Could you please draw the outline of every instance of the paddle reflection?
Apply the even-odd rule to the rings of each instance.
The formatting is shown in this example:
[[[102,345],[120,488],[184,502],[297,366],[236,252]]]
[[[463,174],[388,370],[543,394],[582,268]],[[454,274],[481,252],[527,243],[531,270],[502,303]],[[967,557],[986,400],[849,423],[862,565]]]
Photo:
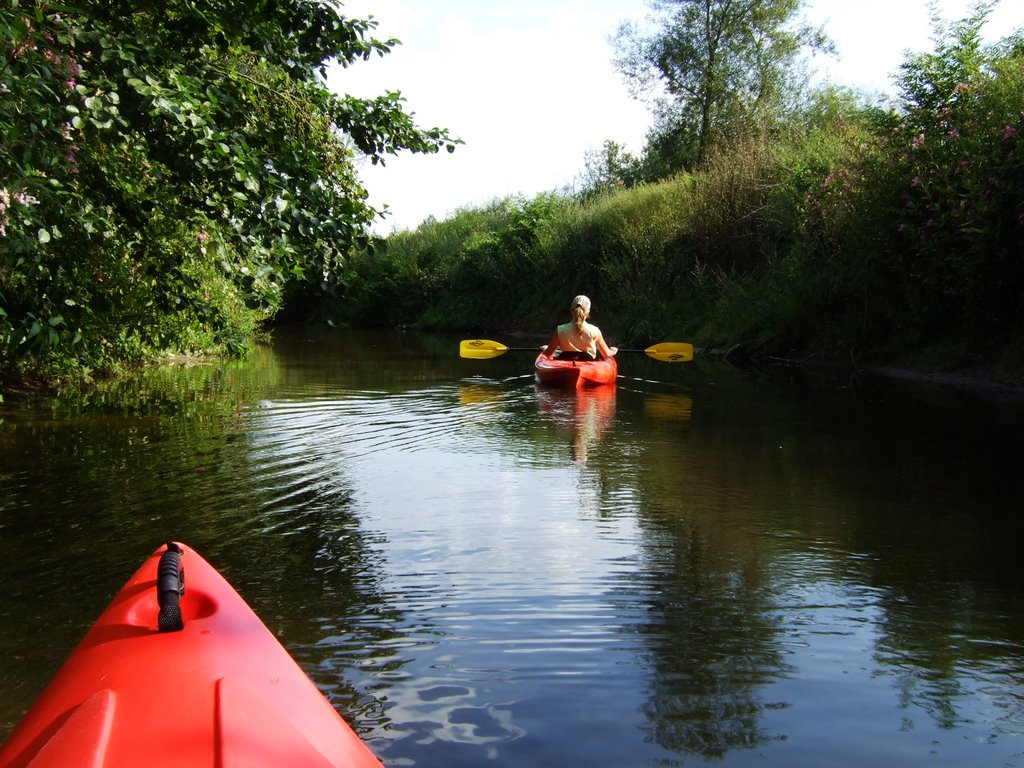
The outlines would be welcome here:
[[[587,462],[591,448],[597,443],[613,421],[616,407],[616,385],[580,389],[566,389],[537,386],[539,409],[559,430],[568,432],[570,453],[573,461],[581,465]]]
[[[466,383],[459,385],[458,394],[459,405],[464,408],[469,407],[493,407],[502,405],[506,396],[498,382],[489,381],[482,383]]]
[[[646,416],[654,420],[668,422],[689,422],[692,416],[693,400],[689,395],[678,393],[655,393],[647,396],[644,400],[644,411]]]

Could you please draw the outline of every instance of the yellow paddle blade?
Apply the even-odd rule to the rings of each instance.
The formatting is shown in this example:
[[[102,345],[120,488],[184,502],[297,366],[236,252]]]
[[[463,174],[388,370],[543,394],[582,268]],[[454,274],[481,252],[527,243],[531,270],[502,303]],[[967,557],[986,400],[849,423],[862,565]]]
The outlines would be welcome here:
[[[694,352],[693,345],[689,343],[677,342],[662,342],[649,347],[644,350],[645,354],[657,360],[664,362],[685,362],[693,360]]]
[[[484,360],[485,359],[491,359],[506,353],[510,349],[505,345],[495,341],[480,339],[460,341],[460,356],[464,358]]]

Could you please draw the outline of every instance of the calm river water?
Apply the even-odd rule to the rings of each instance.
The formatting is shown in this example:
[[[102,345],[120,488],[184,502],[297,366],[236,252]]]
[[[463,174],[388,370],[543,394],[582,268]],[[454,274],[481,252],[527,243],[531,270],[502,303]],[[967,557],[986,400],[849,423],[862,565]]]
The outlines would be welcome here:
[[[0,404],[0,736],[8,732],[114,593],[149,553],[171,536],[194,547],[233,583],[387,766],[786,766],[1024,766],[1024,404],[865,378],[827,383],[744,373],[705,360],[675,366],[624,353],[617,388],[578,394],[537,389],[525,352],[490,361],[461,361],[452,337],[292,330],[245,361],[163,369],[77,399]]]

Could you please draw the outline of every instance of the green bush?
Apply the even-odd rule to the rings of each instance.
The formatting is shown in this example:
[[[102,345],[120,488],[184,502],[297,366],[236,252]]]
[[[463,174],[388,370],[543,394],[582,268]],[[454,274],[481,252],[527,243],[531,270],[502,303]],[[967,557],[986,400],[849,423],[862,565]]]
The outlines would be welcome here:
[[[907,332],[927,343],[954,336],[967,345],[1005,346],[1024,323],[1024,98],[1024,53],[1011,47],[1000,57],[984,51],[979,41],[979,25],[977,17],[950,28],[935,53],[912,58],[904,67],[900,82],[906,103],[904,119],[894,128],[889,139],[899,188],[898,247],[890,274],[907,287]]]
[[[26,371],[97,371],[135,363],[166,349],[245,350],[260,322],[289,305],[314,305],[346,280],[345,260],[352,250],[369,248],[368,226],[376,216],[356,175],[357,152],[375,161],[398,151],[433,152],[456,145],[443,129],[420,130],[406,113],[397,92],[367,100],[328,92],[324,80],[326,61],[348,65],[389,51],[397,41],[381,42],[367,36],[376,23],[341,16],[336,6],[311,0],[291,0],[286,7],[233,0],[207,5],[169,0],[153,5],[83,0],[57,5],[31,0],[11,0],[0,6],[0,313],[0,378]]]

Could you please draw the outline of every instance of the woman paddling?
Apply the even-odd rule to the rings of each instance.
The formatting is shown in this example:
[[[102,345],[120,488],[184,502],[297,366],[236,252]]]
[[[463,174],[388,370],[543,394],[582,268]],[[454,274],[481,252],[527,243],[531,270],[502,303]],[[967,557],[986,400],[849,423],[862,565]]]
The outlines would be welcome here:
[[[598,327],[587,322],[591,307],[591,300],[585,294],[574,297],[569,308],[574,320],[557,327],[549,343],[542,351],[542,356],[569,359],[594,360],[598,357],[607,358],[613,357],[618,351],[617,347],[609,347],[605,341],[602,333]]]

